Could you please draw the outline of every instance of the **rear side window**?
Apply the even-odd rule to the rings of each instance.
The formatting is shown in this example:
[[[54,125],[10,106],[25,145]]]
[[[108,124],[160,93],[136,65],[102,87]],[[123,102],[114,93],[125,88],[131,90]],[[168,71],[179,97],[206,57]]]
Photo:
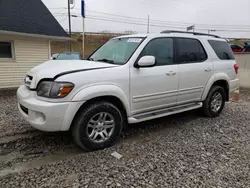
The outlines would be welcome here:
[[[219,59],[224,60],[228,60],[235,59],[231,48],[230,49],[230,45],[227,42],[223,41],[208,40],[209,44],[210,44],[217,55]]]
[[[202,62],[206,60],[207,59],[207,55],[202,45],[199,40],[195,39],[187,38],[176,38],[176,42],[177,46],[176,51],[176,62],[181,63],[189,63]]]

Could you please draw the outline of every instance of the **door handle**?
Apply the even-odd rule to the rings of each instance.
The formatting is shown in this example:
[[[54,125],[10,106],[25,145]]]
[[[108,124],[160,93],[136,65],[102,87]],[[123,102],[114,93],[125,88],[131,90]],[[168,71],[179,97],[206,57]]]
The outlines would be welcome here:
[[[211,72],[213,70],[209,67],[207,68],[205,68],[206,73],[207,72]]]
[[[176,72],[172,71],[168,71],[170,72],[166,73],[166,75],[171,76],[177,75],[176,74]]]

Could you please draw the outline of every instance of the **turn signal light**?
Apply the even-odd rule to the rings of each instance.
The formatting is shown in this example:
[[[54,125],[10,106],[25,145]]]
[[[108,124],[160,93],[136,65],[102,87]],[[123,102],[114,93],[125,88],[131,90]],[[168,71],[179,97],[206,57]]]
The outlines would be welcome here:
[[[71,85],[69,86],[64,86],[61,88],[58,96],[63,97],[64,97],[70,93],[73,88],[73,86]]]

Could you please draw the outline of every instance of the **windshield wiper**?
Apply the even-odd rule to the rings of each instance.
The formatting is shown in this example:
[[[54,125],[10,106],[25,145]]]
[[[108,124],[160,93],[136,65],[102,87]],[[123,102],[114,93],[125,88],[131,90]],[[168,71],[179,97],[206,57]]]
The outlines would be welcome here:
[[[113,60],[105,59],[106,58],[97,60],[99,62],[103,62],[112,64],[116,64],[115,63]]]
[[[92,58],[87,58],[86,60],[92,61],[96,61]]]

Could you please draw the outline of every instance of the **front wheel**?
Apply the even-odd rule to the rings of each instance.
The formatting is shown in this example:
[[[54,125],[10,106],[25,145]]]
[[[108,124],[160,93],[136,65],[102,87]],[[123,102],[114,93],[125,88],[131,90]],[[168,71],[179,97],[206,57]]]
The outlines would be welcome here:
[[[203,103],[203,105],[202,109],[205,116],[210,117],[215,117],[219,116],[223,109],[225,105],[225,100],[226,96],[225,91],[222,86],[212,86],[212,88],[210,90],[206,99]]]
[[[98,102],[91,105],[79,112],[74,120],[72,129],[72,133],[75,143],[83,149],[89,151],[98,150],[103,149],[112,145],[118,138],[121,132],[123,125],[123,117],[119,109],[112,104],[108,102]]]

